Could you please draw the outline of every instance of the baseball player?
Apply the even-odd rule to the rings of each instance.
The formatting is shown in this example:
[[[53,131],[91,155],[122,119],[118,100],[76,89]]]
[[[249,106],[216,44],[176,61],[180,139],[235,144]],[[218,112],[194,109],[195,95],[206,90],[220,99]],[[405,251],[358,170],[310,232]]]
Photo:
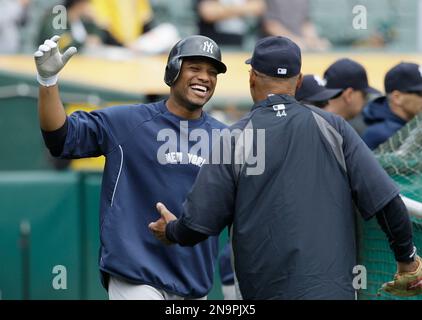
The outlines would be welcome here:
[[[369,85],[366,71],[364,67],[356,61],[346,58],[342,58],[330,65],[324,73],[325,87],[329,89],[342,89],[341,94],[330,100],[324,110],[337,114],[343,117],[357,132],[361,137],[366,128],[361,111],[369,99],[381,93]]]
[[[251,66],[249,80],[251,95],[255,103],[250,113],[231,128],[241,130],[255,128],[265,129],[265,141],[261,142],[257,130],[251,150],[265,150],[263,154],[256,154],[265,160],[265,171],[255,171],[255,163],[237,161],[239,152],[238,144],[231,150],[231,164],[223,161],[206,164],[202,168],[184,206],[184,214],[178,219],[160,202],[156,207],[163,217],[150,224],[150,228],[158,238],[166,242],[192,245],[201,241],[207,236],[216,235],[227,225],[232,225],[232,238],[235,272],[243,299],[354,299],[353,269],[356,265],[355,204],[365,220],[375,217],[386,234],[398,264],[398,275],[393,282],[385,286],[385,290],[405,289],[410,294],[421,293],[422,263],[413,244],[411,224],[407,211],[399,195],[399,190],[381,167],[365,144],[343,118],[323,110],[298,103],[293,97],[302,80],[300,49],[295,43],[285,37],[267,37],[257,43],[252,58],[247,61]],[[248,144],[243,138],[239,145]],[[264,149],[258,143],[266,143]],[[228,139],[229,146],[235,143]]]
[[[194,247],[164,246],[152,236],[148,229],[148,223],[157,218],[155,203],[163,198],[175,214],[181,213],[183,203],[209,150],[195,151],[192,147],[197,141],[184,140],[193,130],[202,129],[212,138],[211,130],[226,127],[205,113],[202,108],[212,96],[217,82],[217,74],[226,72],[226,65],[222,62],[220,49],[213,40],[202,36],[191,36],[181,40],[171,49],[165,72],[165,82],[170,88],[170,95],[168,99],[154,103],[117,106],[91,112],[76,112],[67,117],[61,102],[57,83],[59,72],[76,52],[76,48],[69,48],[62,56],[57,47],[58,35],[42,44],[34,54],[39,84],[39,118],[43,136],[46,144],[53,156],[65,158],[80,158],[104,155],[106,159],[101,190],[100,221],[100,233],[101,243],[99,263],[103,284],[108,291],[109,299],[204,299],[211,288],[218,247],[217,238],[213,237]]]
[[[316,75],[309,74],[303,76],[303,80],[301,86],[296,92],[295,96],[296,100],[304,104],[309,104],[321,108],[323,108],[327,106],[330,99],[334,99],[342,93],[342,89],[329,89],[325,88],[325,83],[323,79]]]
[[[363,118],[368,127],[361,137],[371,150],[375,149],[381,144],[385,142],[406,124],[422,111],[422,67],[416,63],[402,62],[393,67],[386,73],[384,81],[386,95],[377,98],[370,102],[363,110]]]

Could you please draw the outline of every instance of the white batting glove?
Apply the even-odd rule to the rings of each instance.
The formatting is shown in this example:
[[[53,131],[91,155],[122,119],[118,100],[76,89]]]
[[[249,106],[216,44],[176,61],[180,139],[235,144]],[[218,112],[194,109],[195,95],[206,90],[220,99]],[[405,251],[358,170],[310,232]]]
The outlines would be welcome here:
[[[62,55],[59,51],[57,42],[61,37],[56,35],[49,39],[44,42],[44,44],[40,45],[38,49],[34,54],[35,63],[38,71],[37,78],[38,82],[43,86],[49,87],[53,86],[57,83],[58,79],[58,74],[60,71],[74,54],[76,54],[77,50],[75,47],[71,47]]]

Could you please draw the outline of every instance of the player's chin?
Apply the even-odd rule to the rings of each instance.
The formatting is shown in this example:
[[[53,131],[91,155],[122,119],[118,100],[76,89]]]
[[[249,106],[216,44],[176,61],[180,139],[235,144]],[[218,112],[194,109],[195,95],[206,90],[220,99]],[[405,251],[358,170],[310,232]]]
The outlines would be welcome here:
[[[189,104],[191,109],[196,109],[201,108],[209,101],[211,97],[209,96],[205,97],[190,97],[189,100]]]

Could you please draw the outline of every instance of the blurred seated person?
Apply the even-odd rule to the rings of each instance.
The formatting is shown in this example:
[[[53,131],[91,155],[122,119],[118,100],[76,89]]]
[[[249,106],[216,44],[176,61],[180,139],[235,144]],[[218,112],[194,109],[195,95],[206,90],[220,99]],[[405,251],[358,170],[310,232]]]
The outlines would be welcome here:
[[[311,22],[309,12],[309,0],[266,0],[266,11],[263,16],[262,27],[263,36],[284,36],[289,38],[297,44],[303,50],[324,51],[330,48],[331,44],[327,39],[319,37],[314,24]]]
[[[335,98],[341,94],[343,90],[341,89],[329,89],[325,87],[325,83],[323,79],[316,75],[309,74],[303,76],[303,80],[301,86],[296,92],[295,96],[296,100],[304,104],[315,106],[319,108],[323,108],[327,106],[330,100]]]
[[[124,45],[128,45],[139,38],[139,36],[152,29],[153,13],[149,0],[90,0],[97,22],[111,33],[114,38]]]
[[[386,141],[417,115],[422,112],[422,67],[418,64],[407,62],[402,62],[389,70],[386,74],[384,81],[386,95],[379,97],[368,104],[363,111],[363,115],[365,122],[368,126],[362,137],[362,138],[371,150],[373,150]]]
[[[248,26],[245,20],[246,17],[261,17],[265,10],[265,4],[264,0],[196,0],[196,11],[198,12],[199,20],[198,22],[199,34],[212,38],[215,41],[220,45],[231,46],[242,46],[244,36],[248,31]]]
[[[55,14],[50,10],[47,12],[42,24],[37,43],[43,43],[45,39],[48,39],[55,35],[60,35],[61,37],[59,43],[60,48],[64,50],[69,47],[73,46],[79,49],[86,49],[86,47],[96,47],[102,45],[108,45],[121,46],[122,44],[117,40],[106,30],[102,28],[95,22],[92,10],[89,0],[65,0],[64,4],[67,14],[66,27],[65,29],[61,28],[60,23],[64,23],[58,17],[59,13]]]
[[[176,27],[169,23],[155,24],[153,10],[149,0],[91,0],[92,7],[95,14],[96,20],[103,28],[109,30],[113,37],[125,46],[137,53],[146,54],[154,54],[167,53],[180,38],[179,33]]]
[[[27,17],[27,11],[30,0],[0,0],[1,15],[0,16],[0,54],[8,54],[17,53],[20,49],[21,45],[20,40],[20,28],[26,23]]]

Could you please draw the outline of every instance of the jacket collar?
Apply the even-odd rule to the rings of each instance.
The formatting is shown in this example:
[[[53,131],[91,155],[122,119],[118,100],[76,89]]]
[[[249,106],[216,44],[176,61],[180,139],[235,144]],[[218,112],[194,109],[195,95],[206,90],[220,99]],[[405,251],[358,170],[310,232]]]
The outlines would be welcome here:
[[[284,94],[271,94],[273,95],[268,95],[267,99],[259,101],[255,103],[251,110],[251,111],[260,107],[265,107],[272,106],[277,104],[298,103],[296,99],[292,96]]]

